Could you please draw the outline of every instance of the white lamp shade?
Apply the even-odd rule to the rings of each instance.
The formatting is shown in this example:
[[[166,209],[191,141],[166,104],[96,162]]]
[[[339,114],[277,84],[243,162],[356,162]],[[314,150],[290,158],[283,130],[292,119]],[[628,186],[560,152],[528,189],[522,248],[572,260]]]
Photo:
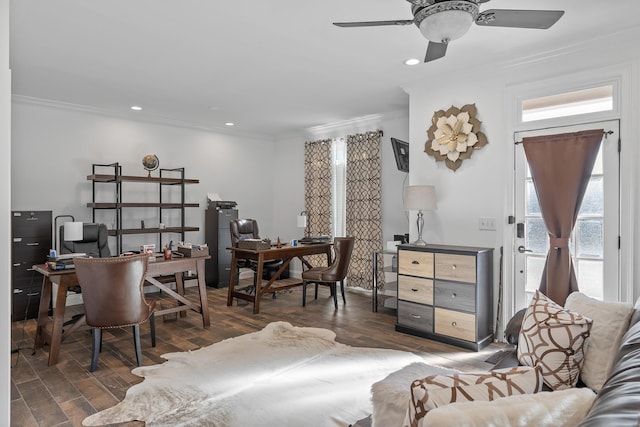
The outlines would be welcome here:
[[[307,224],[307,216],[305,215],[298,215],[297,218],[297,227],[302,228],[306,228]]]
[[[404,210],[433,210],[437,209],[437,204],[435,187],[432,185],[416,185],[412,186],[407,186],[404,190]]]
[[[83,238],[83,222],[64,222],[64,241],[81,241]]]

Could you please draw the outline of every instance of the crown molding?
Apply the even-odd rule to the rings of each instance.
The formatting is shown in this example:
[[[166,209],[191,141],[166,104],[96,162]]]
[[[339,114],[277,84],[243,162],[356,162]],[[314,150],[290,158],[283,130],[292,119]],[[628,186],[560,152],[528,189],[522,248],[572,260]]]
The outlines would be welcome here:
[[[558,48],[542,50],[526,55],[522,55],[505,60],[484,64],[473,69],[475,77],[496,75],[496,71],[505,72],[512,72],[517,76],[517,71],[524,68],[549,64],[567,63],[567,58],[576,56],[588,59],[595,63],[603,63],[625,62],[639,57],[636,52],[636,42],[640,37],[640,26],[618,30],[605,36],[589,38],[569,45],[558,45]],[[420,73],[400,86],[405,92],[410,94],[413,90],[423,88],[431,76]],[[460,69],[459,71],[450,73],[448,77],[453,79],[459,76],[468,76],[468,69]],[[605,61],[602,52],[606,52],[607,57]],[[558,67],[551,67],[552,72]],[[615,45],[615,49],[610,48]]]
[[[396,110],[388,112],[357,117],[351,119],[310,127],[297,132],[292,132],[280,135],[278,139],[292,138],[317,139],[328,139],[345,136],[351,133],[370,131],[376,129],[382,129],[384,121],[402,118],[408,118],[409,114],[408,104],[406,109]]]
[[[135,117],[131,114],[126,113],[105,108],[65,102],[21,95],[12,94],[12,102],[22,104],[34,105],[43,107],[73,111],[137,122],[175,127],[231,136],[273,140],[271,135],[241,131],[236,129],[231,129],[227,127],[206,126],[201,124],[153,115],[144,112],[135,112]]]

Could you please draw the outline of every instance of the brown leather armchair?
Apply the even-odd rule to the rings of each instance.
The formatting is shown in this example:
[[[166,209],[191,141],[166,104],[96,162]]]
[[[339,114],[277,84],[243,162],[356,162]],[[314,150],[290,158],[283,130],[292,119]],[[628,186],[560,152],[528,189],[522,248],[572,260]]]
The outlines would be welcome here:
[[[154,315],[155,301],[148,302],[145,298],[143,288],[149,258],[148,254],[111,258],[88,258],[80,257],[74,259],[75,271],[82,290],[86,321],[87,325],[93,328],[92,358],[90,370],[92,372],[96,369],[102,342],[102,329],[117,328],[132,326],[137,365],[142,366],[142,355],[140,345],[139,325],[149,320],[150,324],[152,345],[155,348],[155,326]]]
[[[303,285],[303,306],[306,306],[306,288],[308,283],[315,283],[315,297],[317,300],[318,292],[318,284],[329,285],[334,299],[334,304],[337,309],[338,304],[337,299],[336,283],[340,281],[341,292],[344,304],[346,302],[344,288],[344,280],[347,275],[353,247],[356,239],[352,236],[350,237],[336,237],[333,244],[334,252],[334,258],[331,264],[327,267],[315,267],[305,271],[302,273]]]

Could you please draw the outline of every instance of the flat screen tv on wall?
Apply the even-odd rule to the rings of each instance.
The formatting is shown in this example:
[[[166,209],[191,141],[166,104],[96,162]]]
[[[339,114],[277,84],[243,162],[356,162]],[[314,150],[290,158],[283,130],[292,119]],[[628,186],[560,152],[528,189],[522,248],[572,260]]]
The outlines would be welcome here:
[[[409,143],[397,139],[392,137],[391,141],[398,170],[404,172],[409,172]]]

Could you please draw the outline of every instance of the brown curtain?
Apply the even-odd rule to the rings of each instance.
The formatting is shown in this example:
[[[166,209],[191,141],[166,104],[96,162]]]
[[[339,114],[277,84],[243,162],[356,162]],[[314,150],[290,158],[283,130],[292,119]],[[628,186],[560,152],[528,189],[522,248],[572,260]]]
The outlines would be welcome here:
[[[305,196],[305,209],[308,215],[308,221],[311,236],[331,235],[332,227],[332,166],[331,155],[332,141],[327,139],[310,142],[305,142],[304,162],[305,178],[304,192]],[[326,265],[326,256],[311,256],[310,260],[311,264],[318,266]]]
[[[347,282],[348,286],[357,286],[366,289],[372,289],[372,254],[382,246],[381,182],[381,163],[380,154],[382,131],[371,131],[361,134],[349,135],[346,140],[347,144],[346,191],[346,234],[355,236],[355,244],[352,254]]]
[[[547,296],[562,306],[570,293],[579,290],[569,248],[569,241],[605,131],[601,129],[574,133],[524,138],[523,145],[530,169],[533,182],[536,189],[543,219],[549,234],[550,245],[539,289]]]

